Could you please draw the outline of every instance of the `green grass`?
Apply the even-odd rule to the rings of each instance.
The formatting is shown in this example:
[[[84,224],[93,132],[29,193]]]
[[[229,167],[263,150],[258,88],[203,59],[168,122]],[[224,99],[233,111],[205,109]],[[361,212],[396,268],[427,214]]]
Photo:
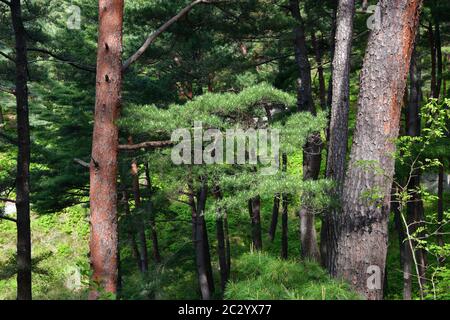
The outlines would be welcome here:
[[[300,299],[309,300],[339,300],[360,299],[360,296],[350,290],[348,284],[331,279],[327,273],[316,263],[309,261],[283,260],[271,256],[266,253],[248,253],[243,255],[235,261],[234,269],[231,280],[227,287],[225,294],[225,299],[262,300],[270,299],[285,300]]]

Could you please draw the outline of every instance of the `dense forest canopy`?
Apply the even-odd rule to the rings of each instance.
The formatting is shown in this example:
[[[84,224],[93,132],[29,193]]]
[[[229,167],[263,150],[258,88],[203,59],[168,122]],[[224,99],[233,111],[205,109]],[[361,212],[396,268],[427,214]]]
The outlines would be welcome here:
[[[173,0],[169,1],[149,0],[0,0],[0,299],[295,299],[446,300],[450,298],[450,183],[450,1],[429,0]]]

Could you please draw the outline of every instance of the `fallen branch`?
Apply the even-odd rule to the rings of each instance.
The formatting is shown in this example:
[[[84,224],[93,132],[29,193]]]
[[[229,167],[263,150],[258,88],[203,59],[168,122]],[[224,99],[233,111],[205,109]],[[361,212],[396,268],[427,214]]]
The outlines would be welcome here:
[[[119,150],[126,150],[126,151],[142,149],[152,149],[168,147],[173,145],[174,144],[171,140],[167,140],[165,141],[149,141],[136,144],[132,144],[120,145],[118,147]]]

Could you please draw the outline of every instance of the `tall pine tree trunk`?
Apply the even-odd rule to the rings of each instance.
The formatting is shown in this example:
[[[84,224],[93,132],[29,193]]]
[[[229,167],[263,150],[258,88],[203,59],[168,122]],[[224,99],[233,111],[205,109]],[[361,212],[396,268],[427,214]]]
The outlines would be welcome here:
[[[382,299],[384,274],[387,249],[388,231],[387,226],[390,207],[390,194],[394,171],[394,159],[392,155],[395,150],[395,140],[398,136],[401,105],[415,37],[418,28],[419,14],[422,0],[382,0],[379,2],[381,13],[380,26],[371,32],[360,78],[360,92],[358,100],[358,111],[353,145],[343,191],[343,211],[339,218],[339,233],[335,263],[336,275],[349,281],[358,292],[365,295],[366,299]]]
[[[30,176],[29,172],[30,164],[30,136],[29,115],[27,77],[28,63],[27,56],[26,33],[23,23],[20,0],[10,0],[12,22],[14,31],[16,55],[15,57],[16,77],[15,84],[18,148],[17,160],[16,191],[17,229],[17,300],[31,300],[32,296],[31,277],[31,241],[30,218]]]
[[[353,28],[353,19],[355,8],[355,0],[340,0],[338,5],[336,21],[336,35],[332,74],[332,99],[331,114],[329,130],[329,144],[327,158],[327,164],[326,177],[335,181],[336,185],[335,194],[337,200],[341,199],[344,180],[346,163],[348,132],[349,94],[349,83],[350,63]],[[336,219],[340,212],[340,208],[334,208],[324,214],[322,222],[321,237],[321,253],[322,263],[328,270],[331,274],[335,274],[332,261],[336,258],[336,241],[338,234]]]
[[[115,294],[117,289],[117,252],[118,248],[117,227],[117,188],[116,184],[117,168],[118,128],[116,122],[118,118],[121,103],[122,67],[121,57],[122,49],[123,0],[99,0],[99,18],[96,87],[96,98],[90,170],[90,208],[91,212],[90,219],[91,228],[90,247],[90,256],[92,271],[92,283],[89,299],[97,299],[101,290]]]

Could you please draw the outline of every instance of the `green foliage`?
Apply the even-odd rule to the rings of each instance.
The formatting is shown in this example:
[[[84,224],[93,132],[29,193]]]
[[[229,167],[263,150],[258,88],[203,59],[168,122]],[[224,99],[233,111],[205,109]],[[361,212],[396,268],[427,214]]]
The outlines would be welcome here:
[[[309,261],[282,260],[278,258],[274,258],[264,253],[248,253],[237,259],[232,277],[233,280],[228,284],[225,293],[225,299],[260,300],[284,299],[289,300],[338,300],[361,299],[358,295],[350,290],[348,285],[331,279],[327,273],[317,264]]]

